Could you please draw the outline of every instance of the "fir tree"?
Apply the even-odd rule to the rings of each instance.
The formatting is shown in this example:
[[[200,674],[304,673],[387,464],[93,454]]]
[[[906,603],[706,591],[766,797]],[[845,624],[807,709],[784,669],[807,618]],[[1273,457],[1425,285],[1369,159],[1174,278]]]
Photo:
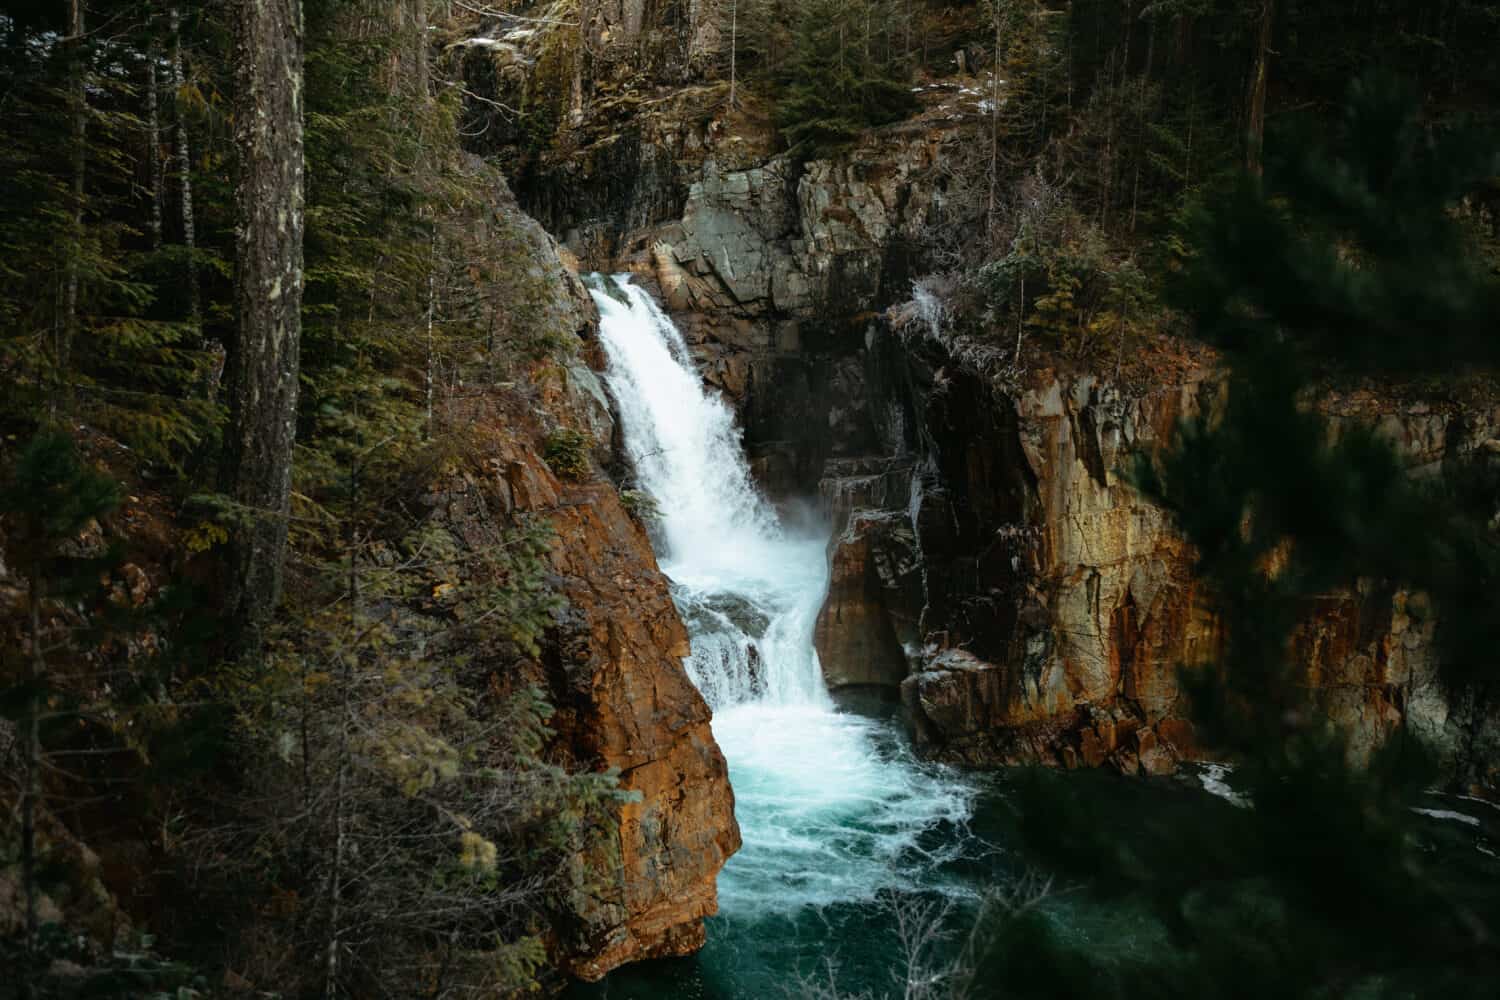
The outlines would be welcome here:
[[[909,73],[902,58],[895,52],[893,12],[875,0],[812,0],[799,6],[790,54],[783,71],[784,86],[778,96],[776,120],[788,143],[805,158],[827,155],[853,142],[864,129],[898,120],[915,106]]]
[[[1368,429],[1334,433],[1308,400],[1315,372],[1439,371],[1500,361],[1492,326],[1498,299],[1495,278],[1474,261],[1447,206],[1498,167],[1493,145],[1464,130],[1429,135],[1406,92],[1374,77],[1354,84],[1336,146],[1305,138],[1274,147],[1265,186],[1253,176],[1197,223],[1197,249],[1179,293],[1202,333],[1231,352],[1233,375],[1224,409],[1192,422],[1158,463],[1141,465],[1142,488],[1168,506],[1195,547],[1227,639],[1217,664],[1183,673],[1204,745],[1234,759],[1250,808],[1217,805],[1148,825],[1144,837],[1119,840],[1094,829],[1068,790],[1037,777],[1020,801],[1031,846],[1065,871],[1087,875],[1099,893],[1148,904],[1168,936],[1148,954],[1112,961],[1055,937],[1044,914],[1006,917],[980,974],[1012,981],[1018,995],[1217,996],[1486,996],[1496,975],[1495,899],[1451,862],[1436,863],[1415,805],[1435,780],[1466,788],[1484,775],[1443,770],[1417,733],[1402,727],[1366,764],[1355,761],[1293,655],[1292,631],[1314,597],[1363,579],[1383,593],[1404,593],[1411,613],[1436,615],[1452,701],[1482,713],[1494,683],[1500,544],[1492,527],[1500,469],[1454,461],[1436,483],[1411,478],[1389,445]]]
[[[16,725],[20,760],[18,881],[24,896],[24,961],[18,985],[22,998],[35,996],[36,983],[44,969],[39,902],[45,870],[53,864],[39,848],[38,824],[44,796],[44,726],[56,720],[48,708],[58,694],[49,672],[48,652],[56,654],[57,637],[48,625],[56,610],[53,601],[77,597],[85,589],[93,561],[66,554],[65,549],[85,527],[114,508],[121,499],[116,484],[86,465],[78,456],[69,437],[53,430],[37,434],[23,451],[13,473],[0,494],[0,511],[7,533],[7,555],[26,582],[27,633],[28,649],[6,652],[5,672],[9,681],[2,699]]]

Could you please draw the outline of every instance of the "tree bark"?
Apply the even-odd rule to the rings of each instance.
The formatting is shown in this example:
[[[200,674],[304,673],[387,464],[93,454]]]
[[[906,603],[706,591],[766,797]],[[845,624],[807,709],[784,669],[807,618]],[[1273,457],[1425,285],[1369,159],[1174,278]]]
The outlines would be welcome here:
[[[990,11],[994,30],[994,50],[992,72],[992,86],[990,100],[990,141],[986,222],[986,245],[992,254],[996,249],[996,235],[998,227],[999,147],[1000,119],[1000,85],[1002,62],[1002,16],[999,7],[992,4]]]
[[[169,11],[170,25],[173,33],[172,78],[174,94],[176,157],[180,191],[183,244],[187,252],[186,275],[189,298],[189,317],[195,332],[201,327],[201,303],[196,264],[196,231],[193,186],[191,172],[192,157],[182,95],[186,84],[182,40],[180,8],[174,4]]]
[[[1175,16],[1175,43],[1173,53],[1174,68],[1181,69],[1187,65],[1192,47],[1192,41],[1194,26],[1193,15],[1184,13]]]
[[[63,314],[55,349],[56,379],[63,391],[53,394],[51,406],[54,416],[59,396],[67,408],[72,394],[72,379],[68,374],[73,346],[76,342],[80,325],[79,310],[80,271],[79,262],[82,252],[86,174],[88,94],[84,58],[85,15],[82,0],[69,0],[69,43],[71,50],[69,97],[71,125],[70,171],[71,191],[69,247],[64,267],[64,291]]]
[[[338,995],[343,909],[342,884],[348,839],[348,812],[346,800],[350,765],[349,735],[355,722],[351,708],[351,694],[353,687],[352,666],[358,654],[362,624],[360,600],[359,552],[360,538],[355,523],[351,520],[347,526],[349,553],[348,586],[347,594],[350,610],[348,646],[340,655],[341,673],[337,761],[333,797],[334,819],[334,847],[327,887],[327,901],[329,910],[327,940],[325,945],[324,998],[330,1000]],[[361,487],[361,472],[358,456],[351,459],[349,481],[351,502],[357,505]]]
[[[25,1000],[35,997],[35,978],[39,970],[39,920],[38,861],[36,847],[36,813],[40,790],[40,738],[39,719],[41,704],[38,690],[46,674],[41,623],[42,583],[40,569],[33,565],[28,580],[28,613],[31,647],[27,662],[27,707],[19,735],[22,748],[21,835],[21,863],[24,892],[24,925],[26,966],[21,977],[20,996]]]
[[[1260,176],[1263,169],[1265,110],[1269,58],[1274,22],[1275,0],[1261,0],[1256,48],[1247,95],[1246,108],[1247,136],[1245,167],[1254,175]]]
[[[429,47],[431,43],[429,32],[429,17],[426,3],[419,0],[414,5],[416,24],[414,35],[414,48],[415,72],[424,102],[430,99],[432,89],[429,65]]]
[[[149,174],[151,203],[151,216],[149,224],[152,250],[160,250],[163,242],[165,169],[161,157],[161,134],[159,65],[160,54],[154,37],[146,52]]]
[[[431,440],[433,432],[435,392],[435,371],[436,361],[435,328],[437,301],[437,234],[434,228],[428,265],[427,286],[425,382],[425,418],[423,434],[423,441]]]
[[[589,17],[588,6],[585,0],[580,0],[578,7],[578,26],[577,45],[573,61],[570,90],[570,123],[575,127],[581,125],[584,117],[584,64],[589,46]]]
[[[1138,118],[1136,144],[1133,151],[1134,171],[1130,220],[1130,230],[1132,234],[1136,232],[1141,181],[1142,163],[1148,142],[1147,133],[1147,107],[1148,87],[1154,59],[1156,36],[1156,23],[1153,19],[1148,26],[1148,42],[1145,65],[1141,74],[1137,110]]]
[[[221,474],[222,489],[236,505],[242,519],[230,545],[226,605],[230,641],[240,645],[239,652],[252,654],[280,597],[295,435],[303,282],[304,185],[303,88],[304,33],[301,0],[239,0],[236,11],[236,143],[238,152],[237,213],[236,335],[228,360],[229,416]]]

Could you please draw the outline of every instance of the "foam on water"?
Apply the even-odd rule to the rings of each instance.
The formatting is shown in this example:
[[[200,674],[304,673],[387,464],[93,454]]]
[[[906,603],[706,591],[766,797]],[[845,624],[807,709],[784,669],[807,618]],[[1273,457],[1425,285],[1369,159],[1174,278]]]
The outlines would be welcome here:
[[[868,901],[884,890],[935,886],[933,874],[947,858],[923,845],[928,833],[946,824],[964,824],[972,808],[972,789],[953,773],[916,762],[885,725],[863,716],[838,712],[826,690],[813,643],[813,628],[828,586],[827,532],[798,533],[787,528],[753,485],[732,411],[716,394],[705,390],[681,334],[647,293],[623,277],[591,279],[608,363],[607,380],[619,407],[624,442],[640,486],[661,511],[653,532],[658,555],[693,641],[686,669],[714,711],[713,731],[728,760],[744,845],[720,877],[721,912],[731,919],[756,919],[816,906]]]
[[[733,707],[717,716],[713,728],[730,762],[745,847],[720,876],[720,902],[726,914],[748,916],[778,912],[798,906],[872,901],[883,890],[916,888],[957,849],[951,837],[937,853],[923,846],[923,836],[941,824],[963,824],[971,807],[966,787],[944,780],[901,753],[901,747],[882,746],[880,723],[865,717],[811,706],[748,704]]]

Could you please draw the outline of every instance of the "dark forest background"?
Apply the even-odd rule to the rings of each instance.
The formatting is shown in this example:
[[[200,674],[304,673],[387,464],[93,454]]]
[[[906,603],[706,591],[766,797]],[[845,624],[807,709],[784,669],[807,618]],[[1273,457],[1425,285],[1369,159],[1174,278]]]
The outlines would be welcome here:
[[[469,88],[473,56],[447,47],[478,29],[471,6],[418,0],[305,0],[300,34],[234,0],[34,0],[0,10],[0,520],[3,527],[0,822],[0,990],[24,996],[414,996],[501,995],[555,985],[546,956],[566,897],[589,888],[564,862],[607,841],[617,794],[610,776],[575,774],[547,749],[551,705],[534,686],[495,689],[486,678],[536,657],[559,604],[545,573],[546,532],[519,522],[483,557],[464,556],[421,506],[423,492],[483,447],[442,405],[471,386],[520,383],[577,348],[548,324],[504,177],[566,147],[575,103],[587,100],[596,55],[580,43],[540,68],[525,108],[497,109]],[[1370,575],[1424,590],[1446,624],[1453,689],[1484,704],[1495,694],[1496,474],[1481,464],[1436,484],[1410,484],[1378,442],[1356,435],[1336,444],[1298,401],[1322,378],[1402,375],[1445,390],[1488,374],[1496,360],[1500,188],[1492,136],[1500,111],[1500,7],[1483,0],[985,0],[722,0],[723,51],[658,85],[732,77],[725,113],[763,116],[794,158],[836,156],[873,130],[921,113],[915,89],[956,76],[993,92],[968,118],[948,164],[946,208],[911,252],[920,288],[961,335],[1115,374],[1140,338],[1164,332],[1208,339],[1223,351],[1233,384],[1223,417],[1192,428],[1136,481],[1176,511],[1224,608],[1230,640],[1220,670],[1197,685],[1202,726],[1242,763],[1257,809],[1206,809],[1148,845],[1088,836],[1087,801],[1040,774],[1021,785],[1029,839],[1051,866],[1154,908],[1173,935],[1170,949],[1107,969],[1024,905],[987,910],[953,993],[1121,996],[1487,996],[1498,976],[1496,894],[1430,864],[1405,807],[1433,778],[1425,749],[1399,741],[1367,771],[1347,769],[1338,736],[1309,721],[1284,658],[1292,607],[1332,581]],[[295,219],[295,252],[247,241],[252,179]],[[300,299],[262,316],[241,297],[252,276],[297,273]],[[290,152],[247,135],[258,109],[299,135],[300,194],[288,187]],[[139,599],[121,538],[149,551],[173,583]],[[296,382],[286,413],[258,410],[253,359],[265,356],[264,377]],[[299,68],[297,93],[245,86],[279,64]],[[128,932],[100,899],[127,883]],[[686,27],[693,4],[661,2],[660,23]],[[256,29],[297,47],[238,45]],[[102,875],[90,844],[115,844]],[[38,896],[67,900],[60,913],[39,913]],[[557,8],[586,20],[593,0]]]

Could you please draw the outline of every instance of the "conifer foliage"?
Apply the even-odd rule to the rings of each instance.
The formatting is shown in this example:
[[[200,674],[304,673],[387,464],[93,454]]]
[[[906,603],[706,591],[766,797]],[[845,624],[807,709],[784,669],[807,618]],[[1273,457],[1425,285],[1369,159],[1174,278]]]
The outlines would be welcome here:
[[[1366,428],[1335,430],[1311,403],[1316,377],[1493,365],[1498,351],[1492,328],[1500,282],[1476,261],[1448,206],[1500,167],[1492,141],[1465,129],[1429,134],[1408,91],[1388,79],[1372,75],[1354,83],[1333,142],[1302,135],[1270,141],[1265,181],[1247,172],[1235,193],[1195,219],[1194,251],[1176,294],[1206,336],[1230,351],[1234,375],[1223,407],[1188,424],[1165,455],[1137,470],[1140,486],[1171,510],[1196,551],[1226,638],[1217,663],[1182,673],[1204,746],[1233,759],[1243,800],[1150,824],[1148,836],[1119,841],[1093,829],[1073,791],[1037,776],[1020,796],[1025,828],[1038,854],[1124,904],[1144,906],[1165,933],[1149,953],[1110,960],[1062,939],[1040,914],[1000,918],[982,975],[1008,976],[1018,995],[1214,996],[1487,996],[1498,972],[1492,938],[1500,910],[1461,866],[1435,863],[1434,832],[1417,811],[1433,786],[1476,788],[1488,775],[1438,771],[1421,730],[1402,727],[1367,761],[1354,753],[1295,660],[1294,629],[1312,600],[1337,588],[1359,586],[1398,602],[1417,620],[1435,620],[1450,697],[1478,734],[1491,704],[1500,554],[1492,529],[1499,471],[1488,456],[1451,456],[1436,481],[1412,478],[1389,443]]]
[[[902,119],[914,106],[910,68],[899,46],[900,28],[895,5],[881,0],[810,0],[797,5],[791,49],[781,73],[776,116],[787,142],[806,158],[831,154],[855,139],[864,129]]]
[[[13,4],[0,19],[0,400],[0,595],[18,601],[0,644],[0,889],[21,900],[22,924],[0,931],[0,963],[24,996],[209,995],[238,987],[283,996],[502,996],[540,983],[564,913],[613,875],[617,778],[558,756],[541,647],[561,608],[550,573],[546,524],[502,516],[492,496],[465,515],[489,532],[482,545],[431,497],[482,468],[489,453],[453,402],[468,392],[490,406],[535,367],[570,360],[573,336],[499,171],[461,151],[459,85],[434,40],[451,9],[421,0],[156,0]],[[134,893],[156,900],[139,933]]]

